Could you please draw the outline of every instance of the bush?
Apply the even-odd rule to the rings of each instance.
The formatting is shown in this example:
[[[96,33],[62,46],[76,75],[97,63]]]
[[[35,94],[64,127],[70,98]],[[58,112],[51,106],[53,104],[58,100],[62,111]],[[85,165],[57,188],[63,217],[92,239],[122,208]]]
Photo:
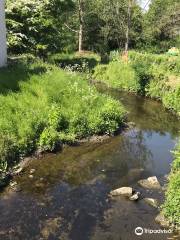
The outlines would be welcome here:
[[[74,71],[85,72],[86,72],[93,69],[101,60],[100,56],[99,55],[92,52],[84,52],[80,53],[73,53],[69,54],[65,53],[60,53],[49,56],[49,62],[55,64],[60,67],[66,69],[64,68],[69,68]]]

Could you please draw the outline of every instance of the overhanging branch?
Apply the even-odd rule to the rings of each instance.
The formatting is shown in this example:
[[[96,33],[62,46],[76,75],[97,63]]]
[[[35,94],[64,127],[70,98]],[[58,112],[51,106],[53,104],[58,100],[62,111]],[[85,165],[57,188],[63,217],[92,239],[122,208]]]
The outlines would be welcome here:
[[[70,30],[76,33],[79,33],[79,31],[78,31],[74,29],[73,29],[66,24],[66,23],[63,24]]]

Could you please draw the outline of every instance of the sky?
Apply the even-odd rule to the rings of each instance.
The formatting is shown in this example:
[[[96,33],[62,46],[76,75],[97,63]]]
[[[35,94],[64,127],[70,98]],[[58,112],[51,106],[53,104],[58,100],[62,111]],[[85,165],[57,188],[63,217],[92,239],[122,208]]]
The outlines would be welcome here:
[[[139,0],[140,4],[143,9],[146,6],[145,10],[148,10],[148,8],[151,1],[148,1],[148,0]],[[149,3],[148,2],[149,2]],[[147,3],[148,3],[148,4]],[[147,4],[147,5],[146,5]]]

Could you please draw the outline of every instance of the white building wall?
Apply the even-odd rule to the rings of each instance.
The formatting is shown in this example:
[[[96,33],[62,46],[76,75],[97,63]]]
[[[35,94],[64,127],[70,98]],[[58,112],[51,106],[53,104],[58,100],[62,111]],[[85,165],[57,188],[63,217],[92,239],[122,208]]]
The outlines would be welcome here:
[[[7,51],[6,34],[5,17],[5,0],[0,0],[0,67],[5,66],[7,62]]]

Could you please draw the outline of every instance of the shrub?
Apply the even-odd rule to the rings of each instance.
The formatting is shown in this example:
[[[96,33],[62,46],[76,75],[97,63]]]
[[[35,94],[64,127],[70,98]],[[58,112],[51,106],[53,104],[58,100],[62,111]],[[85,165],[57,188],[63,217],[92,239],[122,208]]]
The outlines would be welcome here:
[[[74,71],[85,72],[86,72],[93,69],[101,60],[100,56],[99,55],[92,52],[83,52],[81,53],[73,53],[69,54],[65,53],[59,53],[49,56],[49,62],[50,62],[59,66],[62,68],[69,68]]]

